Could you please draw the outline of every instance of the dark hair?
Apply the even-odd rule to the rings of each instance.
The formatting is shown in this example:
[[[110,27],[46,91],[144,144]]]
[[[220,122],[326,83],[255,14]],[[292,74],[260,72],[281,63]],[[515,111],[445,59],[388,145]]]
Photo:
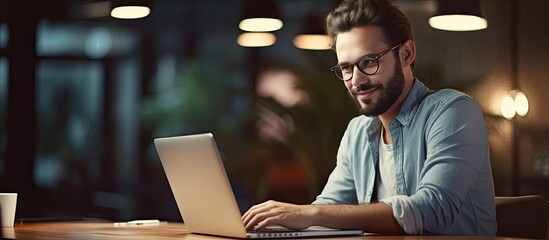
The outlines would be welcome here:
[[[335,50],[336,41],[339,33],[350,31],[352,28],[360,26],[378,26],[382,28],[385,40],[392,46],[414,38],[412,28],[406,15],[395,5],[389,0],[344,0],[340,5],[329,13],[326,19],[326,31],[331,39],[331,47]]]

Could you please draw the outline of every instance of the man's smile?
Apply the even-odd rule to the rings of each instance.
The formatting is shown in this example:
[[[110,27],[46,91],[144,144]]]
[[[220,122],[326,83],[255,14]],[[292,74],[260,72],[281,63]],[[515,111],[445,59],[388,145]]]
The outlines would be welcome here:
[[[358,99],[367,99],[371,98],[374,93],[378,90],[379,90],[379,86],[372,86],[370,87],[358,87],[351,89],[352,94]]]

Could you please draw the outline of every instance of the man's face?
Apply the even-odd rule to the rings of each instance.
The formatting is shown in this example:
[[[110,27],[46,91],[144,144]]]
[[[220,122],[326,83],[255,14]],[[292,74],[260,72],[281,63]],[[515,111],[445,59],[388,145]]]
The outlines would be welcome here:
[[[404,87],[404,77],[399,58],[396,57],[392,51],[378,59],[379,67],[378,71],[372,75],[367,75],[359,71],[356,66],[352,69],[353,75],[351,79],[345,82],[349,95],[357,105],[360,113],[367,116],[378,116],[388,111],[395,103],[402,94]],[[337,38],[336,47],[337,58],[339,63],[354,63],[362,56],[371,54],[376,55],[383,51],[393,47],[388,45],[384,42],[381,28],[373,26],[354,27],[351,31],[338,34]]]

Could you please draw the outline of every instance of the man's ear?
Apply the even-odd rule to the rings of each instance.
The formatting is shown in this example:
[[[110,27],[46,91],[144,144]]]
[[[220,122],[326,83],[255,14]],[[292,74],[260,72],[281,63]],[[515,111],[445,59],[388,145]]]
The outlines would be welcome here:
[[[410,66],[415,60],[416,49],[415,46],[414,42],[411,40],[406,40],[408,41],[404,42],[400,48],[399,55],[401,63],[403,67]]]

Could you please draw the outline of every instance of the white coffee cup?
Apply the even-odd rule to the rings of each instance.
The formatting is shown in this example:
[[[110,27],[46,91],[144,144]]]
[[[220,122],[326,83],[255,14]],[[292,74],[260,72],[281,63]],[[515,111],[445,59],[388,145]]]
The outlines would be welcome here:
[[[0,219],[1,227],[5,228],[6,227],[13,227],[14,223],[16,208],[17,197],[17,193],[0,193]]]

